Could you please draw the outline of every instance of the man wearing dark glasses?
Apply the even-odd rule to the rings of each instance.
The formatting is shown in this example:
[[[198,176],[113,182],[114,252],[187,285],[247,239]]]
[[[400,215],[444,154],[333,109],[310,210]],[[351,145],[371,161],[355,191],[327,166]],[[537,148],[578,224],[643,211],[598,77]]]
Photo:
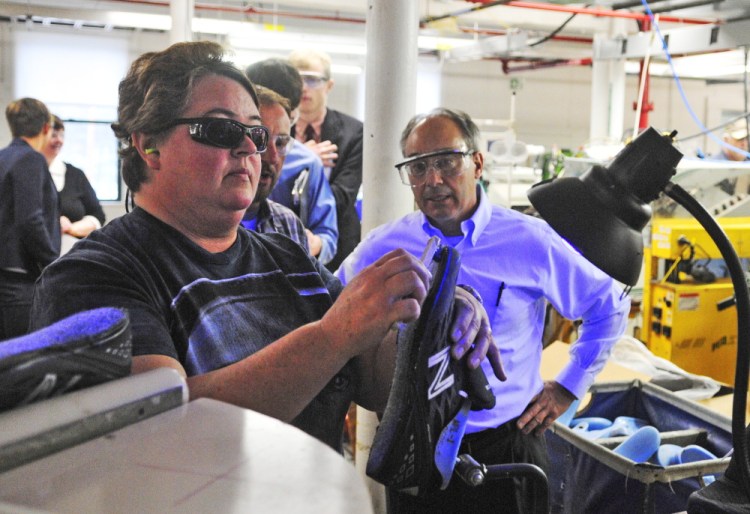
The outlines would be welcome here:
[[[276,233],[259,234],[239,226],[254,197],[261,176],[261,155],[280,140],[270,138],[268,129],[261,124],[256,92],[244,73],[223,59],[223,47],[213,42],[177,43],[163,51],[144,54],[134,62],[119,88],[118,122],[112,125],[121,144],[123,178],[134,194],[136,208],[91,234],[45,271],[38,282],[32,310],[36,329],[80,311],[106,306],[123,308],[128,312],[132,330],[133,374],[165,366],[186,377],[191,398],[208,397],[252,409],[291,423],[340,451],[344,416],[352,400],[372,409],[383,408],[391,378],[396,335],[392,325],[417,319],[427,290],[428,272],[419,260],[401,251],[391,252],[345,288],[327,269],[290,238]],[[489,344],[485,311],[470,295],[456,293],[454,356],[464,353],[479,361],[488,354],[500,370],[498,351]]]
[[[547,457],[543,434],[553,421],[565,411],[575,398],[581,398],[607,359],[610,349],[624,331],[630,303],[613,280],[585,260],[541,220],[490,203],[479,183],[484,163],[478,128],[465,112],[439,108],[432,112],[414,117],[402,132],[401,147],[405,159],[395,166],[404,185],[411,188],[419,210],[371,231],[335,273],[345,284],[391,249],[400,248],[419,256],[429,238],[437,236],[442,244],[454,247],[462,256],[458,282],[472,287],[482,299],[490,320],[493,338],[502,356],[507,378],[504,382],[486,372],[497,402],[493,409],[470,412],[460,453],[467,453],[484,465],[529,461],[547,471]],[[389,512],[526,512],[539,492],[522,483],[517,489],[513,480],[492,481],[473,489],[454,477],[447,489],[422,499],[395,491],[389,491]],[[543,382],[539,372],[546,301],[552,304],[566,319],[583,320],[580,338],[571,345],[571,361],[555,381]]]

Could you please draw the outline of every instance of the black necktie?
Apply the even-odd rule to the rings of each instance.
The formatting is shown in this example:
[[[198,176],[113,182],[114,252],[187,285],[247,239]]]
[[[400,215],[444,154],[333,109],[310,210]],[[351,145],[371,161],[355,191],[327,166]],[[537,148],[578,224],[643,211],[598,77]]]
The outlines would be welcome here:
[[[318,138],[314,128],[313,128],[312,124],[308,124],[304,132],[305,141],[313,140],[317,143],[318,141],[319,143]]]

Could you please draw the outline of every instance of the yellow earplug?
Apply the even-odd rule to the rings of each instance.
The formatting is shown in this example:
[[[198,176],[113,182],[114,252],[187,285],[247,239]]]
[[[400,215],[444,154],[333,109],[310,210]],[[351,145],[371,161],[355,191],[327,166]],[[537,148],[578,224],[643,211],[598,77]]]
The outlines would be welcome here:
[[[156,153],[160,153],[159,152],[156,148],[147,148],[143,151],[148,155]]]

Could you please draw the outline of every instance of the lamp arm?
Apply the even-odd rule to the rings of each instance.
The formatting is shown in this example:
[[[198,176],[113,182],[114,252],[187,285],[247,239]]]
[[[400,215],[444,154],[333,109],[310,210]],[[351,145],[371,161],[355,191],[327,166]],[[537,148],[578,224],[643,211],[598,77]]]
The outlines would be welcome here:
[[[750,294],[744,272],[738,256],[725,232],[716,221],[697,200],[679,185],[669,182],[664,189],[664,193],[687,210],[707,232],[718,248],[728,268],[735,294],[737,310],[737,353],[732,418],[732,437],[735,456],[739,461],[740,474],[745,491],[750,491],[750,455],[748,451],[748,438],[746,434],[746,415],[748,384],[748,375],[750,371]]]

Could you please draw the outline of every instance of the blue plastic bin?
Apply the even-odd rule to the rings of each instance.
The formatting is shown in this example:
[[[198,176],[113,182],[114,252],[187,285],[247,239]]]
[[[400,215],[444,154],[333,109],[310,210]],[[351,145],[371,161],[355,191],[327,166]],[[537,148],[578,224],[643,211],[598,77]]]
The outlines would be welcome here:
[[[729,464],[729,457],[664,467],[650,463],[636,463],[612,452],[624,437],[601,440],[588,440],[560,423],[555,423],[546,436],[551,462],[549,482],[551,513],[579,514],[634,513],[672,514],[686,509],[688,496],[704,484],[703,476],[721,474]],[[636,380],[629,382],[616,382],[597,384],[591,387],[591,401],[576,415],[603,417],[613,420],[618,416],[640,417],[659,430],[661,442],[682,445],[697,444],[715,455],[724,456],[732,449],[731,420],[658,386]]]

